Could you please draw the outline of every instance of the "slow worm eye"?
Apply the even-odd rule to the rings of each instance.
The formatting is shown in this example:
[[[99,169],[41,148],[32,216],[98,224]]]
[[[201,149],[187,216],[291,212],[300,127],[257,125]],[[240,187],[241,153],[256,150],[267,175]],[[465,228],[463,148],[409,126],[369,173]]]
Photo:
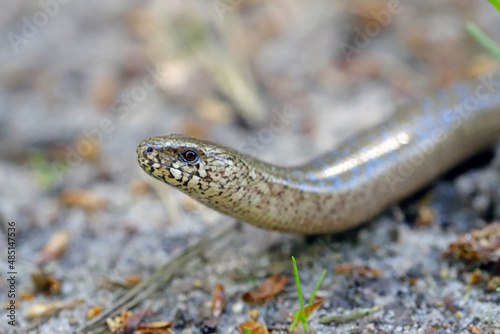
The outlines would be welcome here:
[[[153,149],[150,145],[148,148],[147,146],[146,152],[150,154],[153,152]]]
[[[183,159],[187,162],[193,162],[198,158],[198,154],[195,151],[191,150],[186,150],[182,155]]]

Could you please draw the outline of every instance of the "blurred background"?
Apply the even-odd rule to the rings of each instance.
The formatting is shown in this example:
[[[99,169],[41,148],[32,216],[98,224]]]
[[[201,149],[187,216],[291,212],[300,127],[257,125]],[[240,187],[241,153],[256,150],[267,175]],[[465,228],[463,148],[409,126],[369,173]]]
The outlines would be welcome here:
[[[229,219],[144,175],[135,161],[135,149],[139,142],[151,136],[178,133],[213,140],[282,165],[300,164],[332,148],[341,140],[386,118],[399,106],[446,87],[456,81],[490,72],[498,64],[465,30],[466,21],[473,21],[494,39],[500,42],[500,14],[486,1],[450,0],[443,1],[353,0],[349,1],[243,0],[167,1],[74,1],[69,0],[1,1],[0,17],[0,215],[3,223],[16,221],[18,281],[19,292],[32,290],[30,275],[36,270],[43,247],[52,236],[62,233],[68,239],[64,257],[50,264],[46,270],[63,281],[59,297],[36,294],[33,298],[19,303],[18,319],[23,327],[29,324],[23,313],[31,305],[56,299],[87,298],[85,307],[76,308],[74,322],[82,324],[87,306],[95,304],[109,305],[116,292],[104,293],[96,276],[121,277],[134,273],[144,277],[167,259],[176,249]],[[48,333],[63,332],[75,324],[64,314],[43,319],[33,332]],[[251,240],[273,243],[294,245],[302,239],[250,229]],[[232,269],[225,269],[211,280],[218,280]],[[169,303],[180,303],[172,292]],[[231,320],[220,328],[232,329]],[[175,307],[166,312],[173,319]],[[2,279],[0,290],[6,288]]]

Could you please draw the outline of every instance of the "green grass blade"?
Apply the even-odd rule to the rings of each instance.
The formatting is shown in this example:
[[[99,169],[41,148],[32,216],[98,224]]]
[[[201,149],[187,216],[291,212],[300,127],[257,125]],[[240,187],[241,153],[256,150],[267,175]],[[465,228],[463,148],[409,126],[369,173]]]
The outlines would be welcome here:
[[[299,321],[299,317],[300,311],[299,311],[295,313],[294,320],[290,327],[289,331],[292,332],[294,328],[298,322]]]
[[[308,302],[308,305],[310,305],[312,304],[316,293],[319,288],[320,285],[323,279],[326,274],[326,268],[322,273],[316,285],[310,298]]]
[[[292,256],[293,265],[294,269],[294,273],[296,282],[297,290],[299,298],[301,309],[301,313],[300,311],[299,317],[303,325],[305,331],[307,332],[307,323],[304,314],[304,308],[301,290],[299,277],[298,273],[298,269],[297,267],[295,258]]]
[[[303,311],[299,313],[299,316],[303,326],[304,332],[306,333],[308,332],[307,321],[305,317],[304,313]]]
[[[251,334],[250,330],[246,327],[244,327],[245,334]]]
[[[489,0],[489,1],[500,13],[500,2],[497,0]]]
[[[298,269],[297,267],[295,258],[292,256],[293,265],[294,269],[294,273],[296,282],[297,290],[299,298],[301,308],[301,312],[304,313],[304,308],[301,290],[299,277],[298,273]]]
[[[500,45],[498,44],[487,35],[475,24],[471,22],[467,22],[466,27],[468,31],[476,40],[479,43],[489,51],[496,59],[500,61]]]

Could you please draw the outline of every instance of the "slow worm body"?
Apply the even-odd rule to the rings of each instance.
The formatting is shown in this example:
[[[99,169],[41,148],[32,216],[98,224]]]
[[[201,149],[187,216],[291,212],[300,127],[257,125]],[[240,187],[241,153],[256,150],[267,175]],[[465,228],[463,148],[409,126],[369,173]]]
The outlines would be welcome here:
[[[453,166],[487,146],[500,136],[500,74],[491,74],[474,81],[462,83],[413,105],[400,109],[387,121],[347,140],[335,150],[299,167],[290,168],[266,163],[222,145],[181,135],[170,135],[150,138],[140,143],[137,149],[137,159],[144,171],[152,176],[177,188],[210,207],[235,218],[263,228],[307,234],[328,233],[346,230],[370,219],[386,207],[416,191]]]

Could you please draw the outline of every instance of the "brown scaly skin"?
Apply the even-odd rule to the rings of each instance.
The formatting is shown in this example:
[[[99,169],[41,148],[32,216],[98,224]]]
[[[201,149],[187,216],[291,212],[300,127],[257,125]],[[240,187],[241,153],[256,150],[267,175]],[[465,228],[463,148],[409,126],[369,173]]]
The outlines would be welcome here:
[[[372,218],[389,204],[401,199],[422,187],[449,168],[487,146],[500,135],[500,103],[499,80],[495,77],[489,81],[497,84],[484,85],[480,82],[464,83],[443,94],[439,94],[420,103],[400,110],[388,121],[370,130],[363,132],[348,140],[335,151],[318,158],[303,166],[295,168],[284,168],[265,163],[222,145],[181,135],[170,135],[151,138],[140,143],[137,149],[138,162],[145,172],[162,181],[177,188],[210,207],[235,218],[264,228],[306,234],[329,233],[345,230]]]

